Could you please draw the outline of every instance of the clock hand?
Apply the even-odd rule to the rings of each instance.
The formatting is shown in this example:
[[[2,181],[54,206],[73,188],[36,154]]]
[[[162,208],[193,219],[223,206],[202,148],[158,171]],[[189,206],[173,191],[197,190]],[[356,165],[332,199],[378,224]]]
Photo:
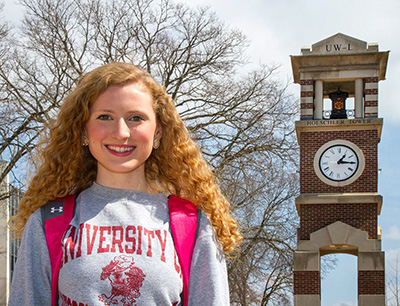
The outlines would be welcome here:
[[[343,162],[343,160],[346,156],[346,152],[337,162],[337,164],[342,164]]]
[[[357,162],[351,161],[341,161],[340,164],[354,164]]]

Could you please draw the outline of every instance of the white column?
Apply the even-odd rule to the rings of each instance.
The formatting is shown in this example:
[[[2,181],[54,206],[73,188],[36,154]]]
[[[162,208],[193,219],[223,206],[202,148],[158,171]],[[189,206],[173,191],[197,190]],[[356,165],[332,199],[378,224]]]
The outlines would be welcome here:
[[[364,86],[363,79],[356,79],[355,82],[355,117],[358,118],[363,118],[364,116],[363,96],[364,90]]]
[[[323,81],[321,80],[316,80],[315,83],[315,92],[314,111],[314,119],[323,119]]]
[[[9,274],[9,237],[9,233],[8,229],[7,224],[9,217],[9,199],[5,199],[0,201],[0,305],[6,305],[8,301],[9,293],[9,281],[10,283]],[[8,174],[5,179],[1,182],[0,187],[0,194],[4,194],[8,192]],[[8,165],[6,163],[0,160],[0,172]]]

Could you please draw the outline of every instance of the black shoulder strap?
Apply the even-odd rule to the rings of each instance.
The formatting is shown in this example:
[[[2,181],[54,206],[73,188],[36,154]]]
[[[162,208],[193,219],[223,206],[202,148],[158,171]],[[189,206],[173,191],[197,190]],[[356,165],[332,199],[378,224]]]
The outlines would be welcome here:
[[[71,195],[49,202],[41,208],[41,214],[45,235],[50,257],[52,270],[52,305],[57,306],[58,284],[58,277],[60,265],[62,257],[62,239],[74,215],[75,205],[75,195]]]

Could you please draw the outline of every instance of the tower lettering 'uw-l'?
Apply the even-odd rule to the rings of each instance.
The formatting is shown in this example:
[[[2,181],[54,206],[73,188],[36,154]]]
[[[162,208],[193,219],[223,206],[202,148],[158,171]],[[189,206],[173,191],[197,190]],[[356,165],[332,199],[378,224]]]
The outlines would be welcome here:
[[[384,253],[381,249],[381,240],[378,219],[382,204],[382,196],[378,194],[378,144],[380,140],[383,121],[378,115],[378,82],[385,79],[389,52],[379,52],[377,44],[371,44],[339,33],[314,44],[309,48],[301,48],[301,55],[291,57],[294,81],[300,84],[301,95],[300,106],[300,121],[296,121],[296,131],[300,148],[300,194],[296,199],[296,206],[300,219],[297,247],[294,260],[294,294],[295,306],[321,306],[320,257],[328,254],[339,253],[351,254],[358,257],[358,305],[367,306],[385,306],[385,280]]]

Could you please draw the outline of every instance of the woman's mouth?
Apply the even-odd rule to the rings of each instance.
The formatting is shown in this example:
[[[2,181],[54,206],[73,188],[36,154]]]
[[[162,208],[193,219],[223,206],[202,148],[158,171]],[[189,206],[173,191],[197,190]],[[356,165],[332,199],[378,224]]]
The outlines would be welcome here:
[[[107,148],[112,151],[119,153],[126,153],[134,150],[136,148],[133,146],[120,146],[106,145]]]

